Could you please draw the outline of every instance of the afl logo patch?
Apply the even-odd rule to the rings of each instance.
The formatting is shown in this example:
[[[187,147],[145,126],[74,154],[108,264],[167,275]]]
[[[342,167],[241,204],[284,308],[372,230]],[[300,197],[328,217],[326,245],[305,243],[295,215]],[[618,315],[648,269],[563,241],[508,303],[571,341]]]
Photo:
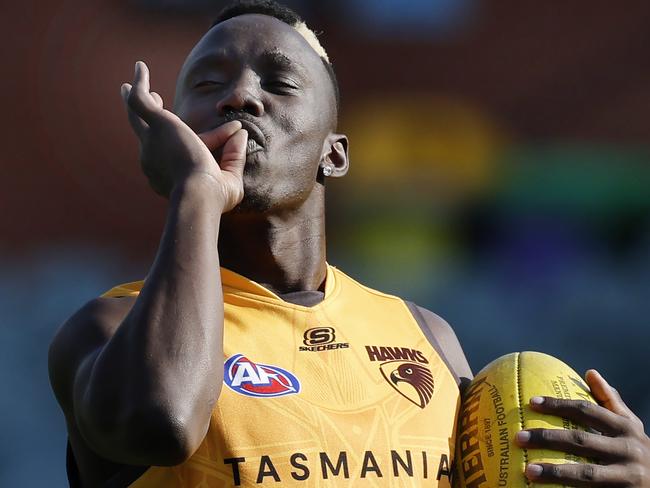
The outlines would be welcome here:
[[[300,382],[294,374],[277,366],[254,363],[242,354],[237,354],[227,359],[224,365],[224,382],[231,390],[243,395],[255,397],[276,397],[300,393]]]

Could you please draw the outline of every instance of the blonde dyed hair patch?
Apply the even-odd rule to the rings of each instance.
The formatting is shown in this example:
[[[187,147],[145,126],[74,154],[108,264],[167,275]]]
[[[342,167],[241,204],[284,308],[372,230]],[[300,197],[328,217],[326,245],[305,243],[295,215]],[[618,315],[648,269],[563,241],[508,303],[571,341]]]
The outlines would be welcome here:
[[[301,21],[293,25],[294,29],[303,36],[303,37],[308,43],[316,52],[319,56],[323,58],[329,63],[329,58],[327,53],[314,32],[307,26],[305,22]]]

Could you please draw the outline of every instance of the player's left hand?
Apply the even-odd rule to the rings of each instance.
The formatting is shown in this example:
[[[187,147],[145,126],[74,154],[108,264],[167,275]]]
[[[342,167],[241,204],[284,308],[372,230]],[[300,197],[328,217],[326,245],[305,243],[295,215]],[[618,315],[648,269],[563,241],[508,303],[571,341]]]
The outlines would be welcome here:
[[[583,426],[594,429],[602,434],[574,430],[554,429],[532,429],[519,432],[515,439],[520,447],[554,450],[594,459],[599,464],[528,464],[525,473],[528,479],[537,483],[551,483],[579,487],[621,487],[650,488],[650,439],[645,433],[643,423],[625,404],[616,389],[610,386],[598,372],[590,369],[584,376],[598,405],[585,401],[538,397],[532,398],[530,404],[532,409],[539,412],[565,418]]]

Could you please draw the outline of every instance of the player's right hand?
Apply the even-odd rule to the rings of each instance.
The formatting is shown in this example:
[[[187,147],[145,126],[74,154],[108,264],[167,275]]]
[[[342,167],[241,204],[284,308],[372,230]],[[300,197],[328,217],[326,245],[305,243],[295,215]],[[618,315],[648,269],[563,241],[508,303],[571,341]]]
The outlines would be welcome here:
[[[140,141],[141,152],[140,157],[143,170],[149,179],[151,185],[157,193],[167,196],[177,187],[193,180],[199,180],[207,184],[200,187],[213,189],[215,198],[219,198],[223,206],[223,213],[229,211],[242,200],[244,192],[242,178],[246,157],[247,133],[238,121],[232,121],[206,132],[197,134],[176,115],[163,107],[163,101],[159,94],[150,91],[149,70],[144,62],[138,61],[135,67],[135,74],[132,84],[124,83],[121,88],[122,97],[126,105],[130,124]],[[218,164],[212,154],[221,148],[221,157]]]

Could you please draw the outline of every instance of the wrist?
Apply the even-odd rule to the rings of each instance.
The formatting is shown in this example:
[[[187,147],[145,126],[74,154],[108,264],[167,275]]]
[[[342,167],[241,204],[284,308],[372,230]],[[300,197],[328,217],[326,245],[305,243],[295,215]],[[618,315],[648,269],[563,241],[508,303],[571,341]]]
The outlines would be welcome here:
[[[211,175],[204,173],[197,173],[191,175],[174,185],[170,193],[170,202],[191,199],[208,206],[220,215],[223,213],[227,203],[227,198],[221,184]]]

